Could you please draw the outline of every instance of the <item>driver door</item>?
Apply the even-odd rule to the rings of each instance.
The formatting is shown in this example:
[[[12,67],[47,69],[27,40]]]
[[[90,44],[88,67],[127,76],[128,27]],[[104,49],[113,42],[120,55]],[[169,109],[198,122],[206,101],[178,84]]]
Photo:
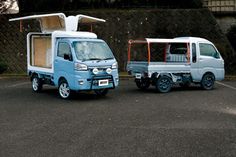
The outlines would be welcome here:
[[[74,75],[74,65],[72,52],[71,47],[69,41],[63,40],[59,40],[57,46],[56,56],[55,59],[54,63],[55,75],[58,75],[58,79],[60,77],[65,77],[67,80],[69,84],[73,83]]]

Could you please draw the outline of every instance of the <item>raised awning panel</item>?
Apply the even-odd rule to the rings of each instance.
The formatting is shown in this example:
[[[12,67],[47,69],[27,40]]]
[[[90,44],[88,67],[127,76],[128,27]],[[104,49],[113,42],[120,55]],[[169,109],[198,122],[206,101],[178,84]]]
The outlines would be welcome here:
[[[56,14],[51,14],[35,15],[22,17],[10,19],[9,21],[27,20],[36,19],[34,20],[39,20],[42,32],[51,32],[55,30],[66,30],[65,27],[65,21],[66,17],[65,14],[61,13],[54,13]]]
[[[48,17],[45,17],[40,19],[41,30],[43,31],[44,30],[46,32],[50,32],[56,30],[65,30],[65,19],[63,18],[58,17],[60,16],[52,16]]]
[[[85,24],[89,24],[101,22],[106,22],[106,20],[102,19],[89,16],[78,14],[80,15],[75,16],[78,18],[78,22],[81,23]]]
[[[78,25],[78,23],[89,24],[91,24],[101,22],[106,22],[104,21],[106,20],[84,15],[70,16],[66,17],[64,13],[57,13],[53,14],[50,14],[36,15],[21,17],[8,20],[10,21],[27,20],[34,19],[39,20],[42,32],[50,32],[58,30],[61,31],[77,31]]]

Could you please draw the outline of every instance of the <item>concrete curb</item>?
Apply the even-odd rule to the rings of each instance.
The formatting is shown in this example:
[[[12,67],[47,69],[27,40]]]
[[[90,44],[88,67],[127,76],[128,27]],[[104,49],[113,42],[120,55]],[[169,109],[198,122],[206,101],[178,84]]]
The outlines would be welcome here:
[[[5,78],[26,78],[29,77],[25,74],[0,74],[0,79]]]
[[[227,76],[229,75],[225,76],[225,79],[223,80],[236,80],[236,76]]]

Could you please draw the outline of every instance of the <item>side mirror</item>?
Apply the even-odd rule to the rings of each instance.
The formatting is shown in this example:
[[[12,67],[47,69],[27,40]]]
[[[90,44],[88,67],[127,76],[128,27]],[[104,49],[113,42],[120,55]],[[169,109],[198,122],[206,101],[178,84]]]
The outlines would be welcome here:
[[[219,53],[217,52],[215,52],[214,57],[218,59],[220,58]]]
[[[64,59],[67,60],[72,61],[72,56],[68,54],[64,54]]]

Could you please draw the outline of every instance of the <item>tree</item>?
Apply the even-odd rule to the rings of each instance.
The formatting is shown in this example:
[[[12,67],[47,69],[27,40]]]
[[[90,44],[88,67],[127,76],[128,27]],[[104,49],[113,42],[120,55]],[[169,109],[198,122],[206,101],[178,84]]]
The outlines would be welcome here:
[[[18,13],[19,9],[18,5],[18,1],[16,0],[1,0],[0,3],[0,14],[5,14]]]
[[[170,0],[36,0],[19,0],[20,10],[22,12],[42,12],[63,11],[68,11],[77,10],[83,8],[136,8],[145,7],[148,8],[198,8],[202,7],[202,1],[200,0],[180,0],[176,1]]]
[[[236,52],[236,25],[235,25],[231,26],[231,27],[227,33],[227,35],[226,33],[227,37],[234,49]]]

